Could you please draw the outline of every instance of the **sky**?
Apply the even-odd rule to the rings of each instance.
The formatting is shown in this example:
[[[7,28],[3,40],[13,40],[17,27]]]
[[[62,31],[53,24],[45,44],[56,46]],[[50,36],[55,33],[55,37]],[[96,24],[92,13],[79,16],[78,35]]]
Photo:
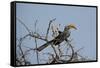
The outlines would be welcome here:
[[[94,7],[90,7],[68,6],[52,5],[35,4],[21,3],[17,3],[16,6],[16,14],[17,18],[21,19],[24,23],[30,30],[34,32],[35,31],[34,27],[34,23],[37,19],[38,20],[37,27],[37,32],[42,35],[45,35],[46,33],[47,27],[48,29],[48,24],[50,20],[55,18],[57,19],[53,22],[57,24],[61,24],[60,26],[60,30],[63,31],[64,27],[65,26],[69,24],[75,24],[77,28],[77,30],[72,30],[71,33],[71,38],[73,39],[72,43],[75,48],[75,50],[77,50],[83,47],[83,49],[78,53],[81,55],[89,58],[93,60],[96,60],[96,8]],[[28,34],[27,30],[23,27],[23,24],[22,26],[16,18],[16,35],[18,39],[22,37],[27,34]],[[24,49],[26,48],[24,47],[31,47],[35,48],[34,39],[35,38],[28,38],[24,40],[22,44]],[[31,63],[36,64],[37,64],[36,58],[36,54],[33,55],[34,52],[30,52],[32,53],[28,55],[31,56],[27,58],[30,58],[27,60],[31,61]],[[38,41],[38,46],[40,46],[46,42],[39,40]],[[49,47],[42,52],[49,52],[51,51],[52,53],[52,49]],[[41,53],[39,53],[41,57],[39,58],[43,59],[42,58],[46,58],[45,54],[43,57],[42,57]]]

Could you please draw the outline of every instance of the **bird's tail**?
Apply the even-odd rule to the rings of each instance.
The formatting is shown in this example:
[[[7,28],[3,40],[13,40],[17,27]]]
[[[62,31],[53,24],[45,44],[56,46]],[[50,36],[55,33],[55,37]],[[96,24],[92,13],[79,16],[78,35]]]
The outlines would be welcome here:
[[[52,43],[52,41],[50,41],[46,43],[37,48],[36,50],[40,51],[39,52],[46,48],[46,47]]]

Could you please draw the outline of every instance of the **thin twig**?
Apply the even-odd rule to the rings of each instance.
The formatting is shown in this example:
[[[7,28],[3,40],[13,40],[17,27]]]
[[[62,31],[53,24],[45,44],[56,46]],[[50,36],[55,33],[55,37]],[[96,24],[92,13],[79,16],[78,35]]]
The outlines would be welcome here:
[[[47,41],[47,39],[45,39],[40,36],[38,36],[33,34],[31,35],[30,33],[30,36],[35,38],[40,39],[44,41]]]
[[[78,52],[84,48],[85,47],[82,47],[75,52]]]
[[[68,40],[65,40],[68,44],[70,47],[72,51],[72,54],[69,60],[66,61],[69,62],[73,59],[74,55],[74,50],[72,46],[69,42]]]
[[[53,44],[51,44],[52,47],[56,56],[58,57],[55,47],[54,48]]]
[[[62,52],[60,48],[60,43],[58,46],[59,55],[61,56],[62,54]]]
[[[38,65],[39,63],[39,59],[38,52],[36,49],[37,60]],[[35,26],[34,25],[35,29],[35,33],[38,33],[36,31],[37,21],[36,19]],[[35,37],[35,42],[36,48],[37,49],[37,39]]]
[[[26,29],[30,34],[30,31],[28,27],[24,24],[22,20],[17,17],[17,19]]]
[[[22,41],[31,34],[28,34],[26,35],[19,39],[21,39],[21,41]]]
[[[55,18],[51,20],[50,19],[49,24],[46,35],[46,39],[48,39],[48,36],[51,23],[57,19]]]
[[[21,45],[22,41],[22,39],[20,39],[20,41],[19,45],[18,45],[22,55],[22,57],[24,60],[24,61],[26,65],[26,61],[25,56],[22,49]]]
[[[28,34],[24,36],[25,37],[20,38],[18,46],[21,52],[22,56],[22,57],[24,60],[24,61],[26,65],[26,61],[25,56],[23,52],[22,47],[21,45],[23,40],[30,35]]]

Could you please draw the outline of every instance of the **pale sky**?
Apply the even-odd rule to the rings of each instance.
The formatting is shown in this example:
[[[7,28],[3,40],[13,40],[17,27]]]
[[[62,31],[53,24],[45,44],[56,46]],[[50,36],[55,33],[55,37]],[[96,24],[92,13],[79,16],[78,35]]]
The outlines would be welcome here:
[[[74,46],[76,51],[77,50],[80,48],[85,47],[78,53],[81,55],[89,58],[93,60],[96,60],[96,8],[94,7],[86,7],[66,6],[50,5],[35,4],[21,3],[17,3],[16,8],[16,16],[22,20],[27,27],[34,32],[34,21],[37,20],[38,20],[37,28],[38,33],[43,34],[41,35],[45,35],[48,25],[48,23],[51,19],[56,18],[56,21],[55,19],[54,23],[61,24],[60,29],[62,32],[65,25],[66,26],[68,24],[72,23],[76,25],[77,29],[78,30],[72,30],[71,33],[71,38],[73,39],[72,43]],[[16,22],[17,26],[17,30],[16,33],[17,38],[18,38],[22,37],[28,33],[26,29],[19,23],[19,21]],[[23,41],[22,45],[28,47],[33,47],[34,49],[35,45],[34,47],[35,43],[34,45],[34,39],[30,38],[32,39],[27,38],[27,39],[24,40],[26,41]],[[36,57],[37,56],[33,55],[34,52],[31,52],[29,59],[33,64],[37,64]],[[38,46],[40,46],[46,42],[39,40],[38,42]],[[49,51],[51,50],[49,46],[48,48],[43,51],[43,52],[47,52],[49,49]],[[46,57],[41,57],[44,58]],[[32,57],[34,56],[34,58]]]

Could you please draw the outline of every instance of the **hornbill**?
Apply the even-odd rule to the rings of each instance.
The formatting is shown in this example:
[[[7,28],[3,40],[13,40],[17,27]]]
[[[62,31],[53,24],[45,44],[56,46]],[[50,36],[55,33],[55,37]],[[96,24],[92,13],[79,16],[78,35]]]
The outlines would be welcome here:
[[[70,29],[73,29],[71,28],[76,29],[77,29],[74,24],[70,24],[66,26],[65,27],[63,32],[60,31],[59,35],[53,39],[54,40],[49,41],[36,49],[36,50],[40,52],[41,51],[51,44],[51,45],[55,45],[55,46],[59,44],[65,40],[70,36]]]

